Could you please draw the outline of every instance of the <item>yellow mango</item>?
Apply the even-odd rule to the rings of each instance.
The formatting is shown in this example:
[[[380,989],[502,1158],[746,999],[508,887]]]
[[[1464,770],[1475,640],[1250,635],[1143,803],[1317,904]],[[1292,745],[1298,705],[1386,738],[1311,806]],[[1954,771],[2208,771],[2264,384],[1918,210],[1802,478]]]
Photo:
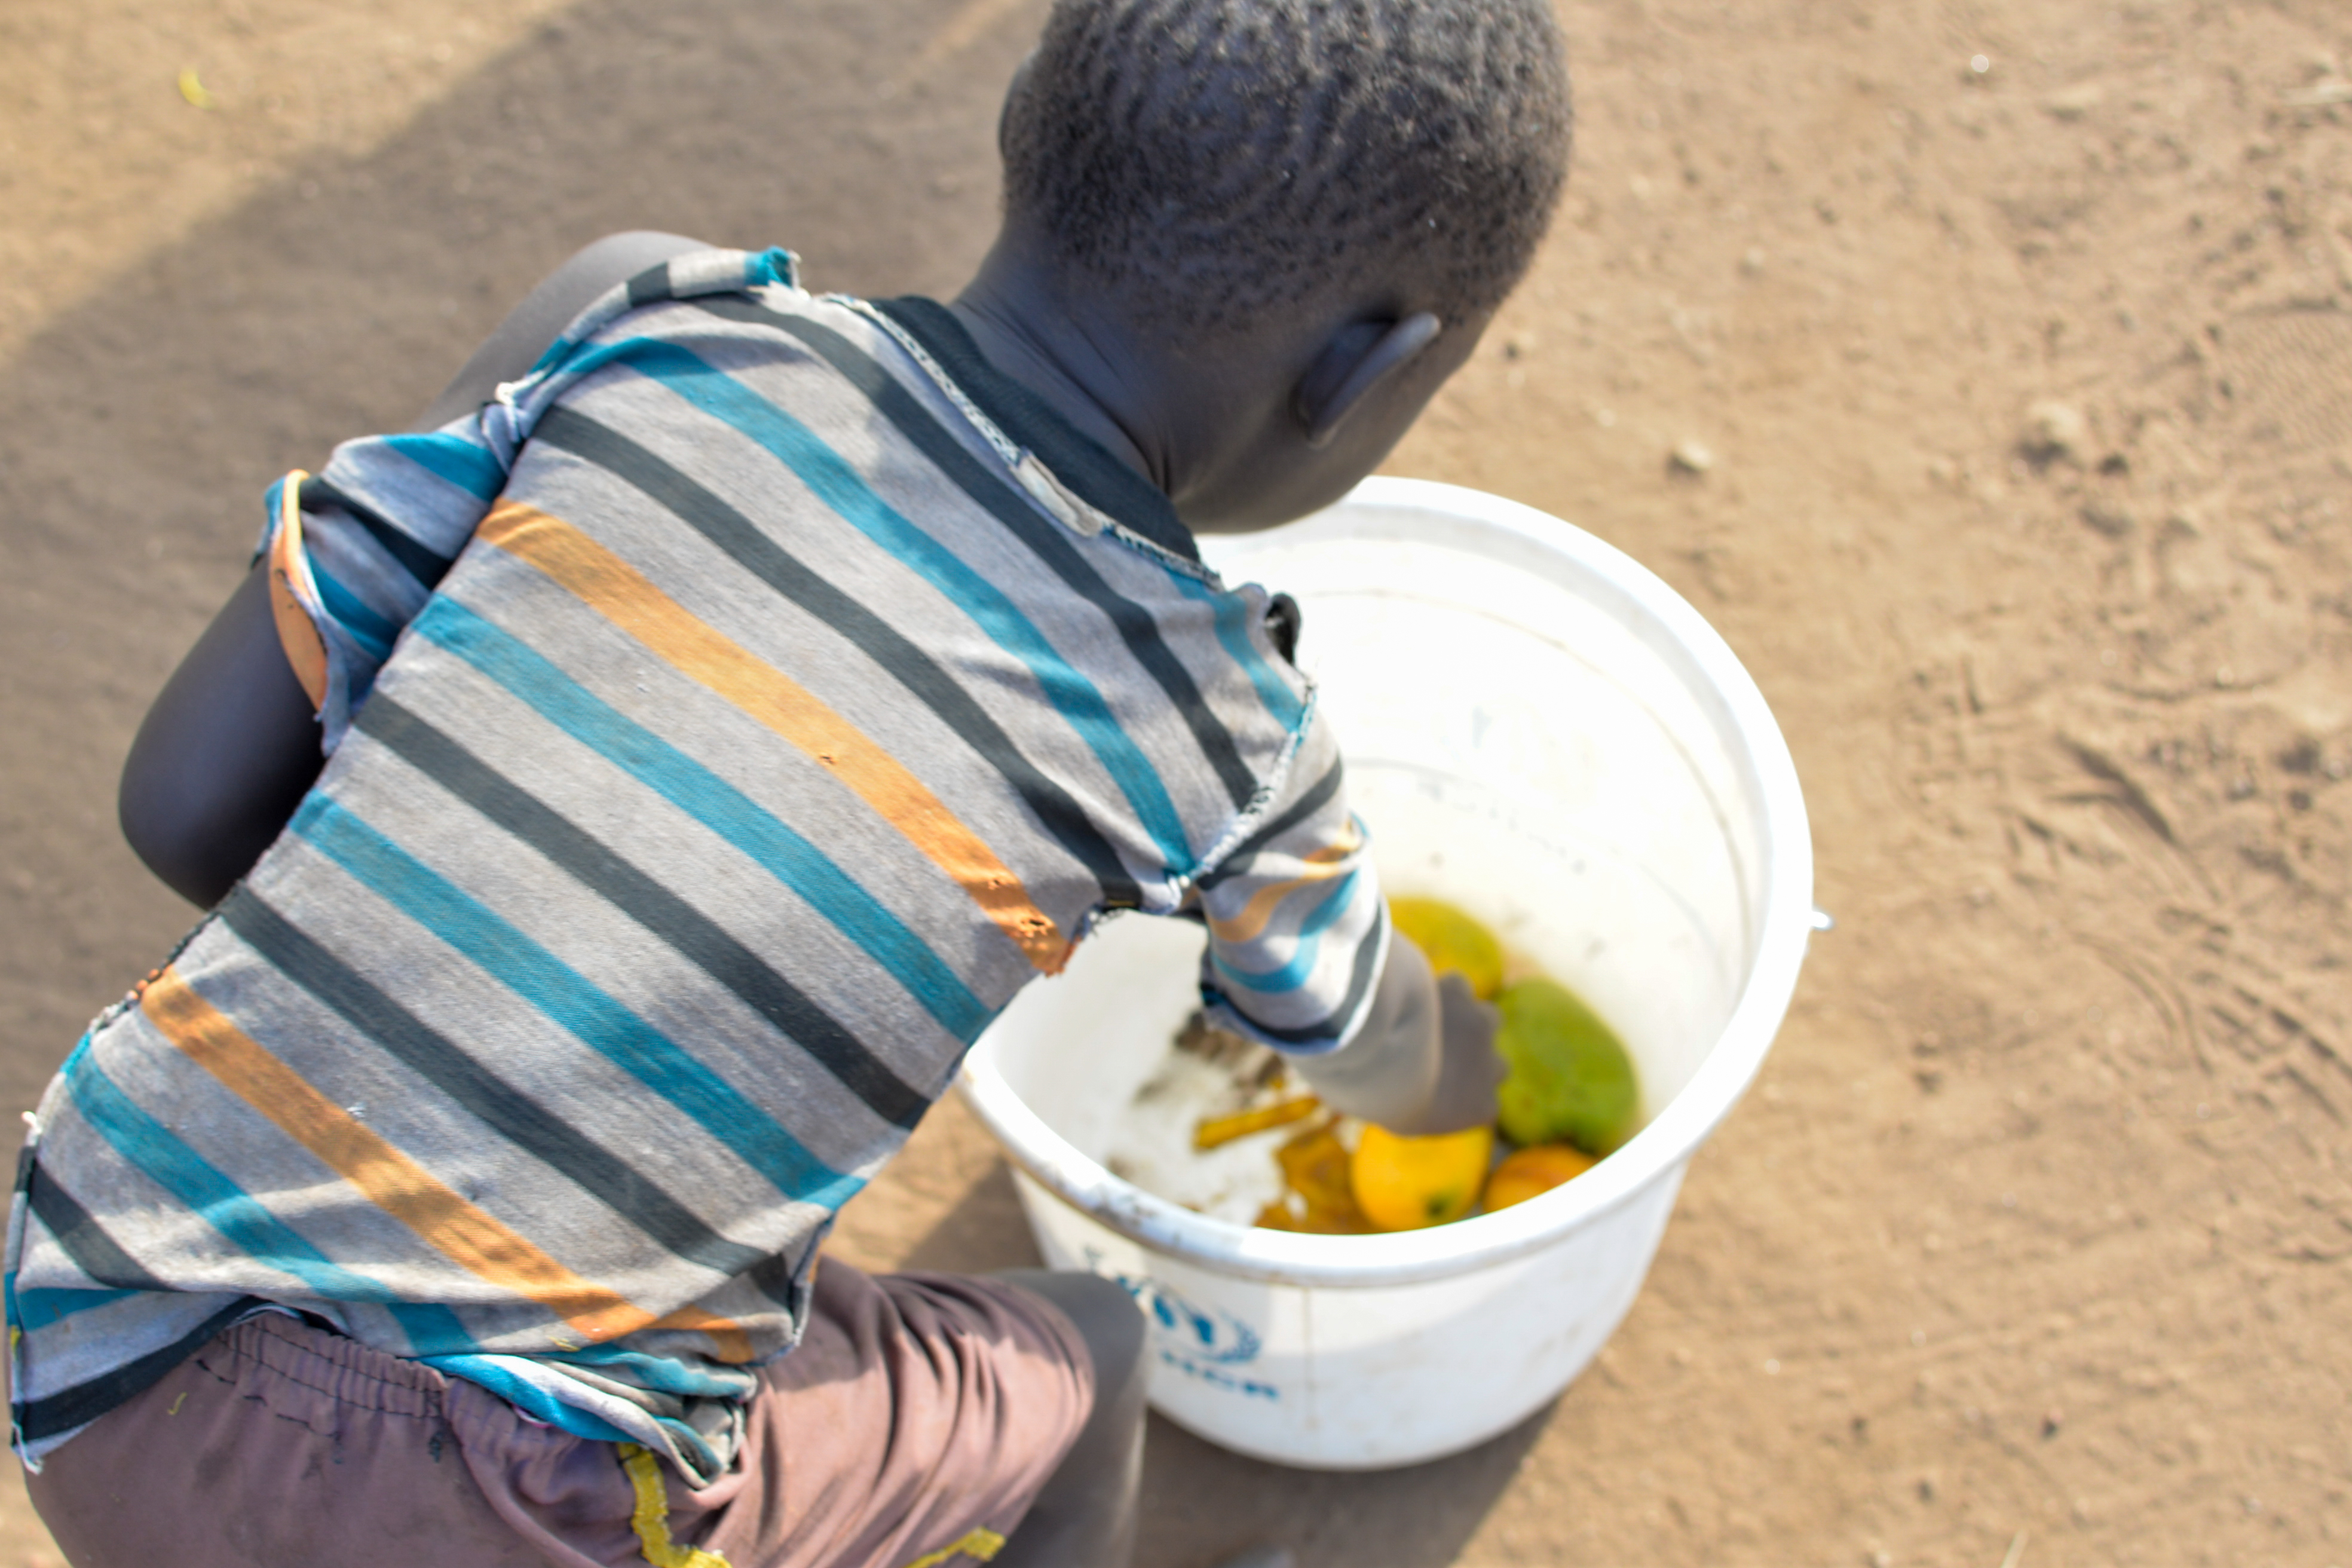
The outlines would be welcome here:
[[[1502,986],[1505,953],[1497,938],[1486,926],[1450,902],[1427,898],[1400,897],[1390,899],[1389,909],[1394,929],[1419,948],[1434,973],[1459,973],[1480,1000],[1492,1000]]]
[[[1401,1231],[1452,1222],[1468,1214],[1483,1189],[1493,1148],[1493,1129],[1482,1126],[1462,1131],[1428,1137],[1404,1137],[1376,1126],[1367,1126],[1349,1163],[1350,1183],[1357,1204],[1370,1222],[1383,1231]]]

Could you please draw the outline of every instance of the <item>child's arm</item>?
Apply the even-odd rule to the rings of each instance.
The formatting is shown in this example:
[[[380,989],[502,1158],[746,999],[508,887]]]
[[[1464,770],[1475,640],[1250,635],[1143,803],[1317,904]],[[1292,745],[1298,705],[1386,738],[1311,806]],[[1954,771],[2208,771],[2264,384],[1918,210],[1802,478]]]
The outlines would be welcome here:
[[[1498,1016],[1493,1007],[1477,1000],[1460,974],[1434,978],[1423,953],[1391,929],[1383,975],[1367,1019],[1348,1046],[1329,1055],[1293,1058],[1294,1067],[1326,1104],[1403,1134],[1423,1136],[1493,1123],[1505,1066],[1494,1045]]]
[[[1319,715],[1309,713],[1282,792],[1256,806],[1259,824],[1200,878],[1196,905],[1211,933],[1202,974],[1203,997],[1219,1021],[1282,1051],[1319,1096],[1335,1108],[1409,1135],[1452,1131],[1493,1121],[1504,1066],[1493,1045],[1498,1016],[1454,975],[1438,984],[1421,951],[1392,931],[1365,833],[1349,808],[1336,739]]]
[[[265,563],[257,563],[166,684],[141,727],[125,764],[118,799],[121,826],[135,852],[167,886],[201,906],[216,903],[273,841],[323,766],[317,720],[278,641]],[[540,283],[487,339],[412,429],[433,430],[478,406],[504,382],[523,377],[574,316],[611,288],[670,257],[701,247],[701,242],[669,234],[641,232],[612,236],[583,248]]]
[[[127,841],[151,870],[174,891],[204,907],[217,902],[275,838],[323,765],[315,717],[280,646],[270,605],[266,566],[257,565],[244,579],[164,686],[142,724],[126,761],[118,795],[119,820]]]

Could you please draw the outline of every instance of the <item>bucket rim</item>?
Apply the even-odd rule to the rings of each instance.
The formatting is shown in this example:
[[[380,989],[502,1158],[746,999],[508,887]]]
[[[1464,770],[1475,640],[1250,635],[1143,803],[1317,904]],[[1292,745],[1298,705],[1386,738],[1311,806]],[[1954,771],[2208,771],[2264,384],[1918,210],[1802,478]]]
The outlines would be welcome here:
[[[1630,1141],[1576,1181],[1500,1212],[1428,1229],[1369,1236],[1318,1236],[1254,1228],[1198,1214],[1127,1183],[1067,1142],[1023,1101],[996,1066],[984,1033],[958,1074],[963,1098],[1020,1170],[1063,1201],[1138,1245],[1227,1277],[1296,1287],[1368,1289],[1436,1280],[1506,1263],[1543,1248],[1622,1206],[1684,1165],[1745,1094],[1786,1015],[1812,928],[1812,849],[1802,795],[1787,742],[1754,680],[1717,630],[1669,585],[1623,552],[1575,526],[1523,503],[1444,482],[1374,476],[1327,510],[1275,529],[1202,541],[1213,565],[1241,564],[1259,551],[1328,537],[1380,533],[1381,515],[1431,514],[1563,559],[1583,578],[1615,591],[1618,615],[1654,622],[1707,684],[1726,712],[1762,816],[1759,929],[1754,958],[1728,1020],[1690,1081]]]

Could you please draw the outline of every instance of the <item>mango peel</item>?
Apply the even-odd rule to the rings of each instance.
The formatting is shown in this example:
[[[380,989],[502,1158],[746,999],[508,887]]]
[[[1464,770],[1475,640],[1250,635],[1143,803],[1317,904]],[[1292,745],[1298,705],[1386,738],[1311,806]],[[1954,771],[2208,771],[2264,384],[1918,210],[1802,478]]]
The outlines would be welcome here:
[[[1631,1059],[1614,1032],[1571,993],[1549,980],[1531,979],[1503,989],[1496,1000],[1502,1019],[1495,1042],[1508,1068],[1498,1093],[1498,1121],[1506,1137],[1522,1147],[1565,1142],[1598,1157],[1612,1151],[1630,1134],[1639,1093]]]
[[[1366,1234],[1376,1228],[1357,1205],[1350,1181],[1350,1152],[1337,1134],[1338,1117],[1332,1116],[1286,1141],[1276,1156],[1285,1176],[1286,1194],[1264,1208],[1255,1222],[1260,1227],[1318,1234]]]
[[[1320,1100],[1309,1095],[1198,1121],[1194,1129],[1193,1147],[1196,1152],[1207,1152],[1244,1137],[1307,1119],[1320,1110]]]

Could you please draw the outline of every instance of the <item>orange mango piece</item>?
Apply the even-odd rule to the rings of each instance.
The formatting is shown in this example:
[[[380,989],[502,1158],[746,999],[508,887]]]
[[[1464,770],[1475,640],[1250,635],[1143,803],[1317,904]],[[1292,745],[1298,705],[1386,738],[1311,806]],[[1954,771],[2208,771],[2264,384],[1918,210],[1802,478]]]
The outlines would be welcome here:
[[[1568,1144],[1539,1145],[1517,1151],[1501,1161],[1487,1178],[1484,1207],[1490,1213],[1516,1205],[1559,1186],[1589,1170],[1598,1162],[1591,1156]]]

